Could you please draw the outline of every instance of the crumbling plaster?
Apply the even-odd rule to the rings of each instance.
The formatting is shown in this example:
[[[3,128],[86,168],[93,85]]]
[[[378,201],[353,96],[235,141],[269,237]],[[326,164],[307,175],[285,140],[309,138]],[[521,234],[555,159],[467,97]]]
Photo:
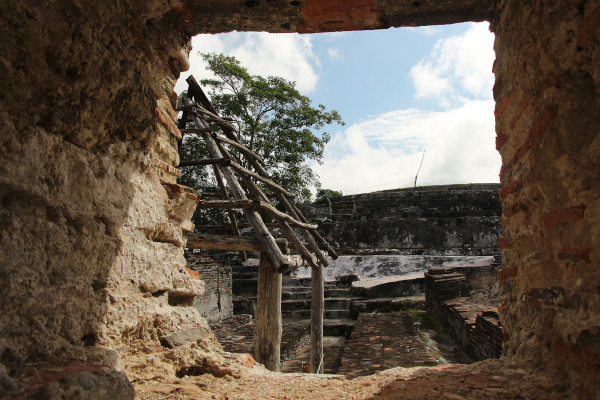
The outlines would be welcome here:
[[[159,335],[192,326],[206,324],[193,308],[169,305],[169,297],[201,295],[203,283],[191,280],[184,267],[182,244],[185,230],[191,229],[186,213],[193,207],[194,195],[175,184],[177,159],[173,84],[180,71],[186,68],[190,34],[236,30],[294,31],[309,32],[490,20],[496,36],[495,86],[497,145],[504,163],[501,171],[504,237],[498,241],[503,253],[501,318],[506,332],[505,353],[557,368],[574,379],[581,393],[597,393],[600,380],[600,310],[599,277],[600,221],[599,160],[600,4],[597,0],[397,1],[378,0],[350,1],[174,0],[99,2],[86,0],[41,2],[8,0],[0,4],[0,74],[3,78],[0,106],[0,231],[1,238],[0,393],[23,390],[44,365],[62,365],[73,362],[119,366],[119,349],[137,342],[152,343]],[[207,341],[207,352],[169,353],[170,361],[180,369],[220,350]],[[121,393],[108,393],[106,398],[128,398],[132,394],[123,375],[92,369]],[[130,376],[167,356],[153,354],[136,366],[125,366]],[[69,383],[61,378],[51,386],[56,393],[67,393]]]

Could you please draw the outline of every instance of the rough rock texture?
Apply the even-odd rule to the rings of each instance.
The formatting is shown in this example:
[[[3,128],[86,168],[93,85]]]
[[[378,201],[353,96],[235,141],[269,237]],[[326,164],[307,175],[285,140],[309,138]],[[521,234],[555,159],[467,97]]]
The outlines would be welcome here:
[[[0,4],[0,73],[5,81],[0,99],[0,253],[2,278],[0,282],[0,360],[2,380],[0,395],[37,381],[48,365],[81,363],[106,365],[120,369],[118,345],[154,340],[173,331],[207,324],[193,308],[175,306],[189,304],[205,287],[200,280],[192,280],[186,270],[182,249],[185,231],[192,228],[189,218],[196,204],[196,195],[175,184],[179,133],[174,124],[173,85],[181,69],[187,68],[188,39],[169,17],[144,20],[130,2],[108,3],[84,1],[60,2],[8,1]],[[107,379],[106,385],[112,386],[111,373],[68,380],[70,385],[87,385],[86,381]],[[63,388],[64,379],[48,391],[75,399],[72,389]],[[86,392],[85,398],[103,398],[101,383],[96,394]]]
[[[600,1],[533,1],[502,0],[498,2],[497,17],[492,27],[496,35],[495,85],[497,146],[503,158],[501,175],[504,237],[498,242],[503,251],[503,268],[498,275],[501,281],[501,319],[506,332],[505,353],[535,360],[541,365],[549,365],[562,369],[580,380],[580,389],[596,396],[600,389],[600,178]]]
[[[302,208],[306,216],[319,223],[319,228],[326,240],[342,253],[351,254],[356,252],[370,254],[380,253],[446,255],[469,255],[473,256],[492,255],[497,253],[497,240],[501,232],[499,220],[501,206],[498,200],[499,184],[480,184],[478,185],[464,185],[436,186],[335,197]]]
[[[198,1],[179,1],[172,1],[187,30],[192,33],[212,33],[236,30],[280,32],[298,32],[305,33],[373,29],[384,29],[388,27],[445,24],[468,21],[484,21],[492,15],[494,0],[448,0],[426,1],[402,0],[305,0],[283,1],[261,0],[224,1],[220,0]],[[164,4],[164,1],[153,1],[157,3]]]

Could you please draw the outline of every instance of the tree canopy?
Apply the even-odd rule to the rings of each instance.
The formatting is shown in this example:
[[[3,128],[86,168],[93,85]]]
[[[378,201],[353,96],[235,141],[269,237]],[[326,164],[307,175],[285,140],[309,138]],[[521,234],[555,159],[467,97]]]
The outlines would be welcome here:
[[[206,90],[212,104],[222,117],[237,121],[233,123],[236,135],[243,144],[266,161],[265,168],[275,181],[295,195],[298,203],[311,201],[311,188],[318,184],[317,177],[308,164],[312,160],[321,163],[325,144],[330,141],[330,135],[321,129],[334,123],[344,124],[338,112],[334,110],[329,111],[321,104],[313,108],[310,98],[301,94],[295,87],[295,83],[280,77],[252,75],[232,56],[211,53],[202,55],[208,68],[217,78],[201,80],[201,84]],[[196,168],[185,168],[180,179],[182,183],[195,188],[201,191],[208,186],[215,186],[206,170],[200,171]],[[181,151],[182,160],[206,157],[203,141],[191,135],[184,138]],[[247,167],[242,157],[236,161]],[[233,157],[239,157],[238,153],[232,150]]]

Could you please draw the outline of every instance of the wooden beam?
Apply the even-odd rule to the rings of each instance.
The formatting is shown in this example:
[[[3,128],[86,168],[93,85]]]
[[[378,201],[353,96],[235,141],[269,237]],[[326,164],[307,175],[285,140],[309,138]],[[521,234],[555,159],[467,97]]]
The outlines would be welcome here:
[[[270,204],[260,199],[257,199],[252,202],[255,206],[271,214],[275,217],[283,220],[287,222],[292,225],[307,229],[316,229],[318,226],[305,223],[301,222],[286,214],[278,210]]]
[[[259,264],[258,279],[258,285],[255,322],[254,327],[254,351],[257,361],[263,364],[268,369],[272,371],[279,371],[280,367],[280,352],[282,332],[281,298],[282,286],[282,275],[277,272],[266,253],[261,253]]]
[[[248,157],[250,158],[254,158],[263,165],[265,165],[265,161],[259,156],[255,153],[240,143],[225,137],[215,134],[212,136],[217,140],[222,142],[227,143],[237,148]]]
[[[323,373],[324,366],[323,349],[323,325],[324,303],[324,290],[323,267],[319,268],[311,268],[311,275],[312,294],[311,303],[311,325],[310,338],[311,350],[310,357],[311,371],[315,373]]]
[[[195,249],[220,250],[237,251],[244,251],[265,252],[265,247],[256,237],[215,235],[211,235],[189,232],[187,235],[187,239],[186,248]],[[287,239],[276,239],[275,241],[278,247],[286,252],[289,246]]]
[[[319,250],[319,248],[314,239],[313,236],[316,231],[317,225],[306,226],[300,226],[300,230],[306,242],[309,249],[317,254],[317,257],[324,267],[330,264],[327,259]],[[289,199],[282,193],[276,191],[276,196],[279,202],[283,205],[290,216],[296,221],[300,221],[307,224],[307,221],[298,208],[294,204],[293,200]],[[266,170],[253,159],[249,159],[249,161],[253,167],[257,170],[259,174],[266,178],[271,179]],[[337,254],[334,253],[337,259]]]
[[[230,166],[241,174],[245,174],[254,178],[268,186],[272,189],[281,193],[289,197],[294,197],[294,195],[279,185],[275,183],[271,180],[266,178],[247,169],[232,161]]]

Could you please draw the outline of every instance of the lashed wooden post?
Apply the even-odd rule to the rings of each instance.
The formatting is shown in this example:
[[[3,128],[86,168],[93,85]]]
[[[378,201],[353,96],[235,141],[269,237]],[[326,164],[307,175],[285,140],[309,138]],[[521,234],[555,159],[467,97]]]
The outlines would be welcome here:
[[[311,367],[311,371],[315,373],[323,373],[324,366],[323,365],[323,325],[324,303],[324,288],[323,267],[319,267],[317,268],[311,268],[312,293],[311,306],[311,335],[310,339],[311,349],[311,355],[310,359]]]
[[[280,371],[280,351],[282,332],[281,297],[282,289],[282,275],[276,271],[267,253],[261,252],[260,256],[258,276],[258,286],[255,323],[254,330],[254,351],[257,361],[265,365],[268,370],[275,371]]]

